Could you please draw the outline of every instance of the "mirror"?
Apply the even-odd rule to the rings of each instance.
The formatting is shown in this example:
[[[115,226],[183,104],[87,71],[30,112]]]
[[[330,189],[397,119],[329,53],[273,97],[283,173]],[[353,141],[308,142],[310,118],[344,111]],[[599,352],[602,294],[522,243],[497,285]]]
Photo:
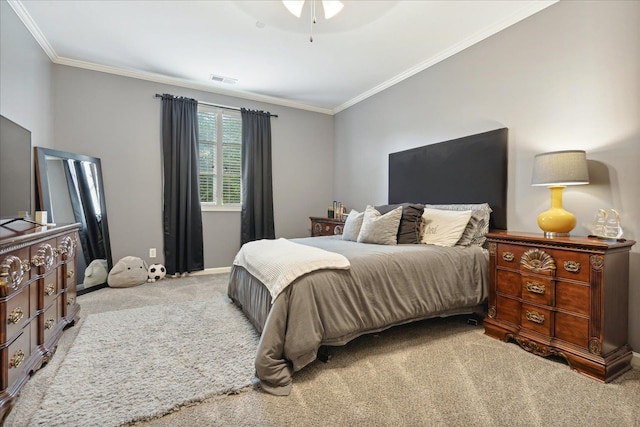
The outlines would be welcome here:
[[[36,169],[36,210],[47,211],[48,223],[80,223],[77,265],[78,294],[106,287],[107,274],[112,268],[112,261],[100,159],[98,158],[39,147],[35,147]]]

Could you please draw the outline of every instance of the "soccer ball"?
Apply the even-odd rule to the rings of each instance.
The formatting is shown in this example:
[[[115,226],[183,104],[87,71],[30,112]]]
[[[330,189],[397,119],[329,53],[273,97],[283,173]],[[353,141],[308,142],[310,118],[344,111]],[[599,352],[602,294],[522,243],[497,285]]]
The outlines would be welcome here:
[[[160,280],[162,280],[166,275],[166,270],[163,264],[153,264],[149,266],[148,271],[148,282],[154,282]]]

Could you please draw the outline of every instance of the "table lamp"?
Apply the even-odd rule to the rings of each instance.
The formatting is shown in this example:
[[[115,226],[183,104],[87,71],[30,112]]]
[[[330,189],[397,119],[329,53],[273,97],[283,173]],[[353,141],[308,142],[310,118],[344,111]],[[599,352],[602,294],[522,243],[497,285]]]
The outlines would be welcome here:
[[[543,153],[535,155],[532,180],[532,186],[548,186],[551,192],[551,208],[538,216],[537,220],[538,226],[545,232],[545,237],[568,236],[570,231],[576,226],[576,217],[562,207],[562,193],[566,185],[580,185],[589,183],[588,169],[585,151],[575,150],[553,152]]]

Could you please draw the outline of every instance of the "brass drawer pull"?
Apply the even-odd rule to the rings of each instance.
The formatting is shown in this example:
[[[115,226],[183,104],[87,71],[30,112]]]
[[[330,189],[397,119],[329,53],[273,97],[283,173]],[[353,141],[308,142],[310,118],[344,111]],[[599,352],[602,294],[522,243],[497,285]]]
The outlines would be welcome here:
[[[45,320],[44,328],[47,329],[47,330],[52,328],[55,324],[55,320],[54,319],[50,319],[46,321]]]
[[[526,311],[526,319],[530,321],[539,324],[543,324],[545,320],[545,316],[544,315],[534,311]]]
[[[31,269],[31,264],[29,260],[27,259],[23,259],[22,262],[22,271],[25,272],[30,271]]]
[[[8,286],[15,290],[18,288],[23,279],[24,273],[24,267],[21,259],[13,255],[11,255],[4,259],[0,265],[0,286]]]
[[[76,245],[76,241],[69,236],[65,236],[62,241],[61,244],[58,249],[60,254],[61,254],[65,255],[64,259],[69,259],[74,256],[73,255],[75,251]]]
[[[74,272],[73,270],[69,270],[67,273],[67,278],[72,278],[74,276]]]
[[[504,252],[502,256],[503,260],[508,261],[506,262],[511,262],[515,259],[515,255],[511,252],[508,251]]]
[[[17,350],[13,355],[9,362],[9,367],[12,368],[18,368],[22,363],[25,359],[25,353],[21,350]]]
[[[46,243],[41,245],[38,251],[38,255],[34,256],[31,261],[33,265],[37,267],[44,266],[45,269],[50,269],[53,265],[55,256],[53,247],[50,244]]]
[[[575,273],[579,272],[581,267],[580,263],[579,263],[575,261],[571,260],[569,261],[565,261],[564,263],[564,267],[566,271],[570,272]]]
[[[539,294],[545,294],[546,290],[546,289],[545,285],[535,282],[526,282],[526,288],[528,292]]]
[[[16,324],[20,322],[24,316],[24,313],[21,307],[15,307],[9,315],[8,318],[9,323],[11,323]]]
[[[67,305],[71,305],[75,302],[75,298],[73,297],[68,297],[67,301]]]
[[[50,284],[46,286],[44,290],[44,294],[47,296],[50,296],[54,294],[55,290],[55,286],[54,284]]]

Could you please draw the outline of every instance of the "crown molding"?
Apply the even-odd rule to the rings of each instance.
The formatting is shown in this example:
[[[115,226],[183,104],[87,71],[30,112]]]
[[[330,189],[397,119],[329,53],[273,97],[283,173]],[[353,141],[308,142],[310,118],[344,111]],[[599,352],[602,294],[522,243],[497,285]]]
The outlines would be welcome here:
[[[331,110],[297,103],[274,97],[265,96],[247,92],[235,90],[227,90],[216,88],[210,86],[185,79],[176,78],[158,74],[103,65],[84,61],[80,61],[62,57],[58,57],[51,61],[56,64],[106,73],[159,83],[171,85],[234,97],[288,107],[303,110],[315,112],[330,115],[334,114]]]
[[[58,57],[55,51],[25,8],[21,1],[17,0],[7,0],[7,2],[12,8],[43,50],[52,62]]]

